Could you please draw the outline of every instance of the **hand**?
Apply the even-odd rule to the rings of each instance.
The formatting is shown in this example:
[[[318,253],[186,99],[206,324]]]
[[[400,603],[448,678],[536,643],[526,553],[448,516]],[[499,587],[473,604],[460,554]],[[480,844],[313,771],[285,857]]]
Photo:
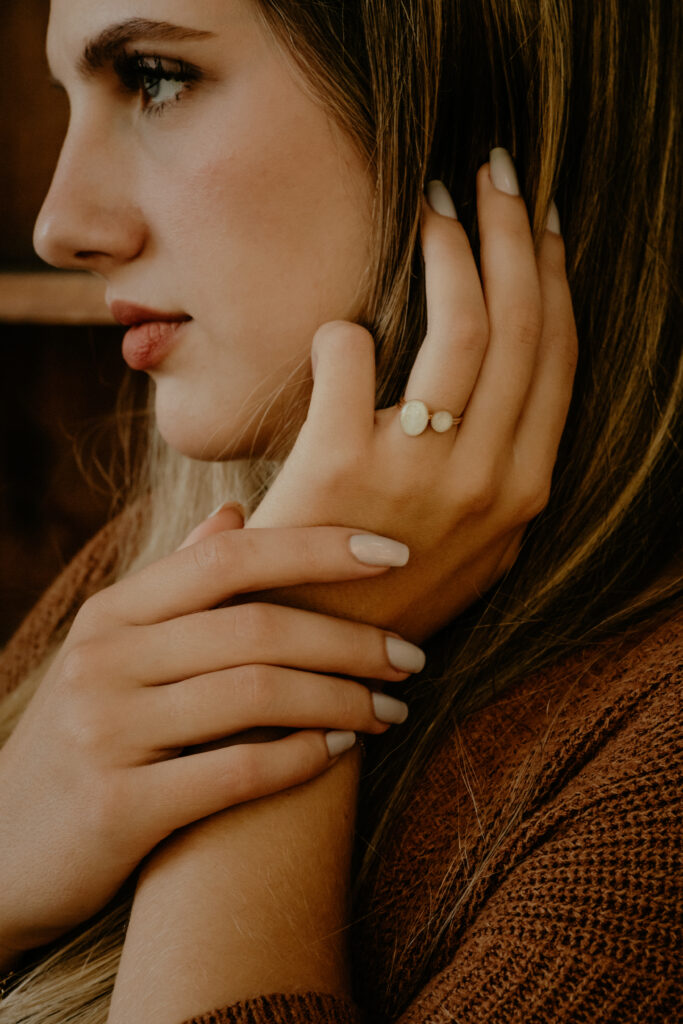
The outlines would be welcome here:
[[[333,764],[323,729],[381,733],[389,727],[375,715],[374,694],[364,685],[334,675],[401,681],[410,673],[392,666],[402,642],[375,628],[296,610],[247,602],[244,596],[256,590],[311,581],[350,580],[382,575],[387,567],[360,563],[369,554],[350,529],[318,528],[248,532],[237,528],[229,509],[189,538],[195,542],[92,597],[81,609],[65,643],[0,755],[0,949],[13,954],[50,942],[103,907],[149,851],[175,829],[236,804],[280,791],[315,777]],[[270,743],[201,750],[201,745],[262,725],[304,729]],[[382,544],[370,539],[370,558]],[[234,597],[241,603],[215,608]]]
[[[554,463],[570,400],[577,353],[577,341],[561,236],[546,230],[536,255],[524,200],[495,189],[486,164],[477,177],[478,215],[481,243],[481,281],[462,224],[423,206],[422,231],[429,327],[407,383],[406,399],[421,398],[430,409],[464,413],[463,425],[439,435],[430,428],[418,437],[403,434],[397,408],[374,411],[375,377],[373,338],[362,326],[342,321],[324,324],[313,343],[314,384],[308,417],[277,480],[247,525],[251,527],[335,523],[350,523],[403,540],[411,549],[410,565],[401,573],[400,586],[391,578],[282,592],[269,598],[389,626],[418,642],[438,630],[493,585],[516,560],[526,525],[546,506]]]

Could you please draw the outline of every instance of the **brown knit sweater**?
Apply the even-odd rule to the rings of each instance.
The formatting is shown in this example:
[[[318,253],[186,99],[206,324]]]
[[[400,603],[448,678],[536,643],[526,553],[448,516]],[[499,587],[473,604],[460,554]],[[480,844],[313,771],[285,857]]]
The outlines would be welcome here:
[[[679,705],[683,670],[683,613],[672,611],[668,619],[619,644],[590,647],[523,681],[473,716],[439,750],[393,833],[392,842],[355,916],[351,931],[355,1002],[351,1003],[320,993],[272,994],[203,1013],[183,1024],[386,1024],[568,1024],[673,1022],[681,1018],[681,827],[678,800],[683,764]],[[0,658],[0,695],[10,690],[43,653],[50,635],[97,586],[111,563],[119,525],[104,530],[76,558],[34,609]],[[455,906],[455,914],[441,932],[436,959],[422,963],[427,939]],[[467,888],[474,868],[483,863],[486,869],[476,887]]]

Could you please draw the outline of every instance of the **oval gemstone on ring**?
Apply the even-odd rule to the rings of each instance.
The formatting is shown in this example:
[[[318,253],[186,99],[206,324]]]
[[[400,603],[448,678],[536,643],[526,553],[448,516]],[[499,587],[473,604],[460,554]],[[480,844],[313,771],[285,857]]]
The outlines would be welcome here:
[[[431,421],[431,426],[434,431],[440,433],[448,431],[453,425],[453,416],[448,410],[441,410],[432,414]]]
[[[400,423],[404,433],[410,436],[417,436],[424,432],[429,422],[430,415],[428,408],[425,403],[419,400],[409,400],[402,406],[400,416]]]

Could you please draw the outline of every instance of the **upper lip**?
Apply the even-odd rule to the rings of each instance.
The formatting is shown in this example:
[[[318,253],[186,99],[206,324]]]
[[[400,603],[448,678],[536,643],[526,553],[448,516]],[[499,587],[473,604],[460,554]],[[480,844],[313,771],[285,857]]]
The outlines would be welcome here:
[[[122,300],[114,300],[109,305],[110,311],[115,319],[121,324],[127,326],[133,326],[148,322],[170,322],[191,320],[190,316],[183,312],[166,312],[152,309]]]

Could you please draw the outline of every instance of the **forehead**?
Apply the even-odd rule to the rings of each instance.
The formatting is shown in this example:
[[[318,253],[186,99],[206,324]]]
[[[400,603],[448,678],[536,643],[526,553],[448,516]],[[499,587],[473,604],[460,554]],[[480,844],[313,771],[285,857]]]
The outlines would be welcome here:
[[[254,18],[254,7],[250,0],[128,0],[51,0],[46,46],[48,61],[54,74],[63,74],[75,67],[84,68],[96,62],[91,58],[107,58],[107,51],[131,41],[146,38],[152,41],[174,42],[180,39],[207,38],[235,31],[241,23]]]

